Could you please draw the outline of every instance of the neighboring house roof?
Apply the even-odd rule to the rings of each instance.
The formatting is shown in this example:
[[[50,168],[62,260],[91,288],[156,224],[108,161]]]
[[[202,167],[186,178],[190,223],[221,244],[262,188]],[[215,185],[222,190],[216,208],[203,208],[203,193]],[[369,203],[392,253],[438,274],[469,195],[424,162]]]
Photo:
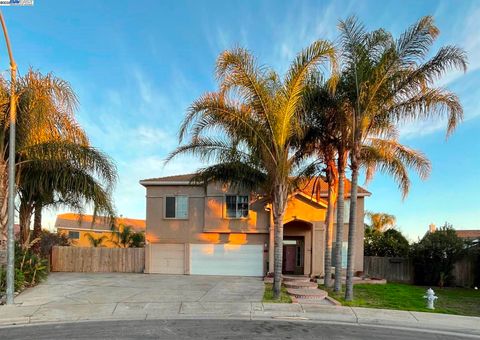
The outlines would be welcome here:
[[[456,230],[456,233],[459,238],[466,239],[480,239],[480,230]]]
[[[111,230],[110,225],[105,217],[100,216],[96,217],[95,221],[93,224],[93,215],[82,215],[74,213],[66,213],[57,215],[55,226],[56,228],[76,230],[92,230],[107,231]],[[135,231],[144,231],[146,227],[145,220],[137,219],[126,218],[120,217],[115,220],[115,224],[119,224],[127,226],[131,226]]]
[[[162,177],[146,179],[140,181],[140,184],[144,186],[167,185],[192,185],[191,181],[194,175],[195,174],[182,174],[184,175],[179,175]],[[299,189],[305,195],[310,197],[314,197],[318,196],[314,188],[316,185],[320,184],[320,197],[327,197],[327,192],[328,186],[326,182],[321,179],[319,179],[316,181],[312,179]],[[372,194],[362,187],[358,186],[358,196],[369,196]],[[345,182],[345,192],[349,195],[351,189],[351,185],[350,181],[346,179]]]

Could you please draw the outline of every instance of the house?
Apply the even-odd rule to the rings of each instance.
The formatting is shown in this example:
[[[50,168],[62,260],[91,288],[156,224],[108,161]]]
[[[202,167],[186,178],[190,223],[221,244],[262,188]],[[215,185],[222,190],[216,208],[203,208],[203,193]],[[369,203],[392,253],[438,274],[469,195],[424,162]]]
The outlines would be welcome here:
[[[459,230],[455,229],[455,232],[457,236],[465,241],[468,241],[472,243],[472,244],[476,244],[480,243],[480,230],[467,230],[469,229]],[[432,224],[429,225],[429,232],[433,233],[434,232],[436,231],[436,225],[432,223]]]
[[[146,256],[145,272],[150,273],[218,275],[261,276],[268,272],[273,272],[274,248],[273,222],[270,205],[258,194],[235,189],[218,183],[205,185],[191,182],[192,174],[146,179],[139,182],[146,188]],[[312,193],[313,181],[290,197],[284,219],[283,258],[283,272],[291,274],[313,275],[322,275],[324,266],[325,236],[325,225],[327,187],[326,183],[322,182],[320,195]],[[354,265],[355,271],[363,271],[364,199],[371,194],[363,188],[359,188],[358,199],[358,224],[355,244],[356,250]],[[346,202],[343,247],[343,262],[346,267],[346,248],[348,236],[348,217],[349,203],[348,196]],[[350,183],[346,180],[346,193],[350,192]]]
[[[93,215],[81,215],[74,213],[66,213],[57,215],[55,226],[58,232],[66,234],[71,241],[73,246],[86,247],[90,247],[91,245],[87,234],[91,235],[95,238],[99,238],[103,236],[107,236],[107,240],[102,245],[106,247],[116,247],[111,241],[113,235],[111,225],[108,220],[102,217],[97,217],[93,223]],[[131,226],[136,232],[141,231],[145,231],[145,220],[126,218],[121,217],[116,219],[115,224],[121,228],[124,226]]]

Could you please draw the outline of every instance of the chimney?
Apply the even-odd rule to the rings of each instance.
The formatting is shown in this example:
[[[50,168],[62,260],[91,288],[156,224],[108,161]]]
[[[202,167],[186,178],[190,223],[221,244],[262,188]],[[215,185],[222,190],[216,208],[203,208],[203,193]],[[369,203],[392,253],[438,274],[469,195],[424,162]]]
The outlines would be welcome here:
[[[435,224],[431,223],[429,226],[429,231],[430,233],[434,233],[436,231],[436,227]]]

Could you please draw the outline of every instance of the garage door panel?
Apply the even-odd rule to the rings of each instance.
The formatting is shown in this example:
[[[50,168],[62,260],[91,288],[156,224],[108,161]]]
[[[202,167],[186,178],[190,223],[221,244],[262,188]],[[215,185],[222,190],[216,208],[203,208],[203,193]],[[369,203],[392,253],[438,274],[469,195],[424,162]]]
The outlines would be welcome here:
[[[171,274],[185,274],[185,244],[150,244],[151,250],[151,264],[150,273]]]
[[[245,276],[263,276],[263,245],[241,245],[219,244],[190,244],[191,264],[191,274],[204,275],[222,275]]]

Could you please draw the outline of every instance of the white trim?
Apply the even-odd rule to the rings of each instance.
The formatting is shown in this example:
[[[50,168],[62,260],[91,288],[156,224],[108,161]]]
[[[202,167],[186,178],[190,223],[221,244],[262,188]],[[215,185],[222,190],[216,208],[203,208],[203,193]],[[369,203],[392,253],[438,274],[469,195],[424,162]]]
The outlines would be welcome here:
[[[204,184],[202,183],[196,183],[194,182],[192,183],[188,181],[154,181],[142,180],[138,182],[141,183],[139,184],[146,186],[170,186],[175,185],[194,186],[201,186]]]
[[[308,195],[303,192],[298,192],[292,195],[294,196],[299,195],[320,205],[326,208],[328,207],[328,203],[325,203],[321,201],[319,201],[313,197]]]
[[[109,229],[104,230],[98,229],[79,228],[67,227],[57,226],[59,227],[54,227],[58,230],[73,231],[81,231],[98,232],[102,232],[113,233],[116,232]]]
[[[250,218],[250,194],[229,194],[227,193],[223,195],[223,219],[230,220],[246,220]],[[248,212],[246,217],[228,217],[227,214],[226,197],[228,196],[237,196],[235,197],[242,196],[247,196]],[[238,208],[237,201],[236,202],[236,209]]]
[[[163,196],[163,219],[168,220],[188,220],[189,218],[189,196],[187,195],[177,195],[173,194],[173,195],[168,194]],[[187,216],[185,217],[180,218],[176,217],[166,217],[166,201],[167,197],[174,197],[175,199],[175,216],[177,213],[177,197],[186,197],[187,201]]]

